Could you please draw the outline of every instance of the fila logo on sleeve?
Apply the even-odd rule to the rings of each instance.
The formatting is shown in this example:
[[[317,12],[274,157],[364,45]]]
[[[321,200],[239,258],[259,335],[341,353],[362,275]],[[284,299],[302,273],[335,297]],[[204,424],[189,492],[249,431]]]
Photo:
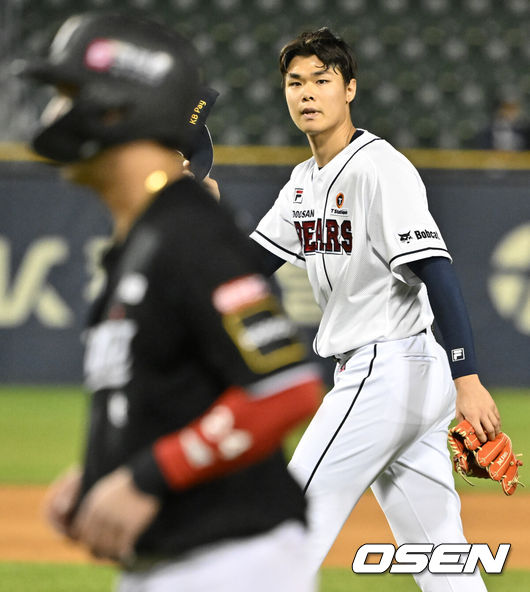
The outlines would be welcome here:
[[[451,350],[451,358],[453,362],[455,362],[465,360],[465,352],[464,348],[456,348]]]

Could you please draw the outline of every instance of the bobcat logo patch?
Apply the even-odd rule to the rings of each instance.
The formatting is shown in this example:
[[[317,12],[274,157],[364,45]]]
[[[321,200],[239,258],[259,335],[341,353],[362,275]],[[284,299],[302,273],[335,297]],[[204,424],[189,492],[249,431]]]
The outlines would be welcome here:
[[[400,242],[404,242],[408,244],[412,240],[411,231],[407,231],[409,232],[403,234],[399,233],[398,233],[400,238]]]

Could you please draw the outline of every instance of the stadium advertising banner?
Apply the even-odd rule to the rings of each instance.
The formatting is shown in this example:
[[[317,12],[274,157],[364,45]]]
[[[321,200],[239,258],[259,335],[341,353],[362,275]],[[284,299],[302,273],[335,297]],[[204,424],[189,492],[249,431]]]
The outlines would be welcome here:
[[[110,219],[94,194],[65,183],[52,169],[36,162],[1,162],[0,170],[0,381],[6,383],[79,383],[82,379],[82,332],[88,308],[103,283],[103,276],[97,262],[111,232]],[[426,168],[420,171],[427,186],[430,205],[454,260],[473,324],[481,376],[491,386],[526,386],[530,384],[530,275],[530,204],[528,197],[530,170],[438,170]],[[249,232],[270,206],[290,173],[291,166],[262,166],[222,164],[215,167],[212,175],[219,181],[224,201],[228,204],[242,229]],[[309,342],[320,317],[304,273],[291,266],[284,266],[277,275],[287,310],[301,326]],[[324,363],[326,375],[331,378],[331,364]]]
[[[0,375],[2,382],[18,383],[23,382],[80,382],[82,375],[82,348],[80,338],[88,305],[95,295],[103,279],[96,262],[98,255],[110,232],[111,225],[105,211],[94,196],[80,189],[75,189],[61,180],[54,172],[42,165],[25,163],[9,163],[0,168],[0,199],[1,203],[0,232]]]

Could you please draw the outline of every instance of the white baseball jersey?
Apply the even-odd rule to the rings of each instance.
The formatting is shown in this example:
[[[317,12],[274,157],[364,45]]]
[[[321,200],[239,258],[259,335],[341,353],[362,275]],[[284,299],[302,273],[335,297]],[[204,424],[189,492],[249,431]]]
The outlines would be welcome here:
[[[324,357],[339,355],[367,344],[405,338],[420,332],[432,323],[433,317],[425,287],[405,264],[415,260],[436,256],[450,257],[441,234],[428,209],[425,186],[413,165],[387,142],[364,130],[353,141],[320,170],[313,157],[296,166],[273,206],[263,218],[251,236],[265,248],[287,261],[306,269],[314,294],[323,314],[314,345],[315,352]]]

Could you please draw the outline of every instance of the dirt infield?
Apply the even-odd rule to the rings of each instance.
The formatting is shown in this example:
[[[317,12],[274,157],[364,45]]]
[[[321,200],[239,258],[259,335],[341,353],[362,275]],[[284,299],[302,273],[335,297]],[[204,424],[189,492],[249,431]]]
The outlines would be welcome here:
[[[55,562],[77,562],[86,563],[92,561],[87,554],[52,533],[42,519],[41,511],[44,488],[27,486],[2,486],[0,490],[0,560]],[[506,567],[530,569],[530,496],[519,492],[510,499],[499,493],[484,493],[475,494],[467,493],[462,496],[462,513],[469,542],[489,543],[495,552],[499,543],[512,543]],[[325,566],[349,567],[356,549],[362,544],[368,542],[394,542],[381,510],[371,494],[365,494],[348,520],[326,560]]]

